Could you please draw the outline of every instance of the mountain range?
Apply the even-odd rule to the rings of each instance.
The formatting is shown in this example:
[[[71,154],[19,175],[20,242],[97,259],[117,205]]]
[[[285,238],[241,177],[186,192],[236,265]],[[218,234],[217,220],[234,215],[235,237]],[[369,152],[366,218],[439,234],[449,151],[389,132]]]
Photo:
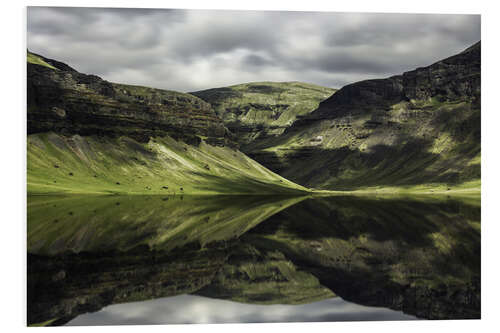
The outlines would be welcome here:
[[[429,191],[479,190],[481,173],[481,99],[481,46],[479,42],[460,53],[427,66],[384,79],[367,80],[347,85],[338,90],[299,82],[257,82],[187,93],[108,82],[94,75],[86,75],[61,62],[28,52],[28,193],[72,192],[127,193],[305,193],[316,190],[341,191],[388,191],[392,190]]]

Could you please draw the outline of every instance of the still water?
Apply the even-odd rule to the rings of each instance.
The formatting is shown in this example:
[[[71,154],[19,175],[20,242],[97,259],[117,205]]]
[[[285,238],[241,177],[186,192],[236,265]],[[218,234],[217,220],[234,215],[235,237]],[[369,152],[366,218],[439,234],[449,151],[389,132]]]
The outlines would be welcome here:
[[[480,198],[455,199],[446,197],[412,198],[321,197],[187,196],[42,196],[28,198],[28,324],[75,325],[287,322],[480,318]]]

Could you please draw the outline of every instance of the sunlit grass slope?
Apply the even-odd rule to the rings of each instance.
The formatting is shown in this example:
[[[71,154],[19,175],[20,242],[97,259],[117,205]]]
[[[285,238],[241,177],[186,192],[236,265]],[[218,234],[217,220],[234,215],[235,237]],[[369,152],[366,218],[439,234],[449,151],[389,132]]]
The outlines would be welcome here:
[[[27,62],[30,63],[47,67],[53,69],[53,70],[57,70],[56,68],[48,63],[39,56],[32,53],[28,52],[27,57]]]
[[[58,193],[109,193],[188,194],[286,194],[299,193],[307,190],[270,171],[237,150],[226,147],[217,147],[202,143],[198,146],[189,145],[168,137],[160,138],[151,138],[149,142],[143,144],[126,137],[113,138],[97,137],[65,136],[53,133],[28,135],[27,146],[27,185],[29,194]]]

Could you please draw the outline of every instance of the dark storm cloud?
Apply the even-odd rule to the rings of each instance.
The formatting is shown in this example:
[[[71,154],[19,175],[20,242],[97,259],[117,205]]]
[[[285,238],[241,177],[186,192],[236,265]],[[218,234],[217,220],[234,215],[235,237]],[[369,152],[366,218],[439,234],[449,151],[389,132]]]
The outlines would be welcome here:
[[[480,17],[476,15],[381,14],[330,13],[322,12],[269,12],[247,11],[140,9],[28,7],[28,47],[31,51],[66,62],[80,71],[100,75],[107,80],[184,91],[190,91],[251,81],[304,81],[332,87],[340,87],[349,83],[365,79],[390,76],[432,63],[461,51],[480,39]]]

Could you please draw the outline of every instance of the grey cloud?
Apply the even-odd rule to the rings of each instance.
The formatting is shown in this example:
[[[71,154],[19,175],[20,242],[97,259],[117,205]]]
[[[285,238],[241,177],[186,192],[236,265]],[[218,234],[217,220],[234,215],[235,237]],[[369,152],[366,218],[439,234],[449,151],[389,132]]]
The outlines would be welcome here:
[[[276,65],[276,62],[272,61],[269,60],[264,57],[254,54],[252,54],[245,57],[242,62],[242,65],[247,66],[255,67],[266,66],[271,66]]]
[[[480,39],[480,15],[381,14],[306,12],[138,9],[52,7],[28,7],[27,44],[31,51],[62,61],[83,72],[95,74],[112,81],[183,91],[191,91],[252,81],[303,81],[337,88],[359,80],[395,75],[458,53]]]
[[[326,35],[325,41],[330,44],[341,46],[345,46],[368,45],[380,47],[390,47],[399,42],[404,41],[414,41],[431,36],[435,39],[442,42],[447,38],[464,42],[474,42],[479,35],[479,16],[474,15],[426,14],[356,14],[364,16],[360,19],[356,20],[354,24],[346,24],[346,27],[340,30],[330,29]]]

